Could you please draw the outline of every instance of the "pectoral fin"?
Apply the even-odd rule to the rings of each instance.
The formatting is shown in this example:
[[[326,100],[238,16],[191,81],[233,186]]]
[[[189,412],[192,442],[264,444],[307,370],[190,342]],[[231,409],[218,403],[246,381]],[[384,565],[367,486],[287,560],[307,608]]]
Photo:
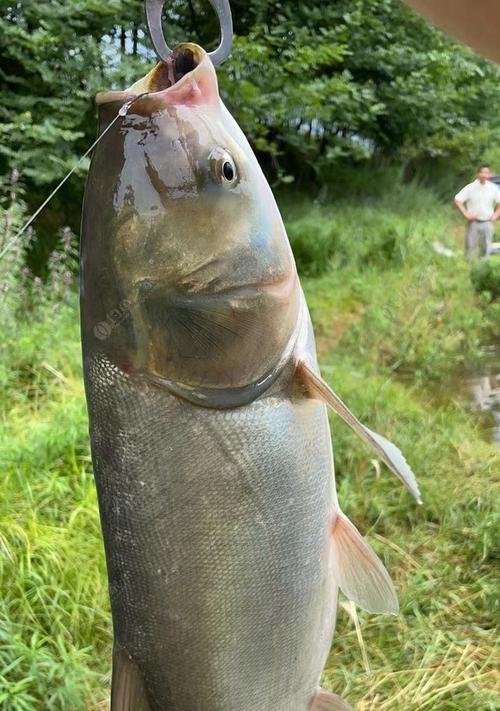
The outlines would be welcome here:
[[[338,585],[346,597],[353,601],[368,612],[397,614],[399,610],[398,602],[394,587],[390,577],[382,562],[363,538],[356,528],[343,513],[339,511],[333,524],[332,539],[333,574]]]
[[[311,396],[322,400],[336,412],[353,431],[371,447],[414,496],[418,503],[422,503],[420,492],[414,475],[400,450],[391,442],[379,434],[372,431],[361,423],[324,380],[316,373],[310,367],[305,361],[300,361],[297,366],[299,376],[307,388]]]
[[[111,696],[111,711],[151,711],[147,698],[142,677],[139,669],[135,663],[123,650],[115,649],[113,656],[113,666]]]
[[[327,691],[320,689],[317,693],[312,705],[310,711],[352,711],[351,707],[337,695]]]

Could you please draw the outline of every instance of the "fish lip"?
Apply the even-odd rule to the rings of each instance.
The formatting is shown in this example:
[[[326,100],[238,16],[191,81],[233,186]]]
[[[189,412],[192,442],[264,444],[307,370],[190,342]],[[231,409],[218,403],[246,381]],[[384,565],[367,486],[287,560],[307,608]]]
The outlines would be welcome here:
[[[263,295],[270,297],[278,301],[284,301],[290,298],[297,284],[297,276],[295,272],[280,279],[261,282],[253,282],[232,286],[212,292],[214,296],[218,296],[225,295],[233,299],[244,298],[249,296],[256,297]],[[205,297],[211,295],[201,292],[196,292]]]
[[[155,281],[150,278],[143,278],[134,283],[134,289],[146,297],[151,293],[156,292],[165,288],[165,293],[170,294],[173,298],[188,299],[197,297],[206,298],[226,296],[232,299],[242,299],[249,296],[254,297],[264,294],[280,301],[288,299],[292,294],[298,282],[298,277],[295,270],[289,274],[266,281],[245,282],[221,288],[215,288],[210,290],[191,288],[179,283],[172,288],[162,287],[159,281]]]
[[[165,103],[174,103],[168,101],[169,98],[181,94],[185,88],[189,93],[191,87],[197,83],[196,81],[202,75],[212,71],[215,72],[210,58],[203,48],[196,44],[187,42],[182,43],[175,47],[173,54],[181,48],[187,47],[194,48],[196,53],[200,58],[200,60],[193,69],[186,73],[177,81],[168,87],[157,91],[146,91],[140,86],[162,63],[157,63],[151,73],[150,72],[141,80],[125,90],[99,92],[96,96],[95,101],[98,106],[108,103],[119,101],[123,103],[134,99],[143,94],[145,99],[161,99],[166,100]]]
[[[263,289],[265,293],[279,300],[286,300],[291,296],[298,283],[298,277],[297,273],[294,269],[289,275],[285,275],[283,278],[262,283],[259,288]]]

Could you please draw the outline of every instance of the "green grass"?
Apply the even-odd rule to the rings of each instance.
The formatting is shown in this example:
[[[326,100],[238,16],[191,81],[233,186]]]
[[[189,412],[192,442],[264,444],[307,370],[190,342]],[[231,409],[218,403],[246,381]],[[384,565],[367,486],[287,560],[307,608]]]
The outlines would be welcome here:
[[[481,346],[499,332],[498,304],[473,292],[469,268],[461,256],[447,260],[431,249],[434,240],[460,251],[461,225],[423,189],[410,186],[377,203],[284,206],[314,320],[323,374],[365,423],[394,440],[403,449],[419,479],[425,506],[419,508],[394,478],[338,419],[332,418],[339,497],[344,509],[384,559],[398,588],[401,606],[400,617],[371,616],[342,601],[334,644],[323,683],[345,697],[360,711],[495,709],[500,703],[496,638],[498,581],[493,548],[500,538],[498,513],[500,454],[487,440],[474,415],[469,413],[457,387],[458,378],[475,364]],[[88,446],[86,414],[81,377],[77,305],[74,292],[65,300],[31,292],[24,301],[18,294],[0,308],[9,324],[0,347],[1,468],[0,529],[0,707],[6,711],[86,711],[104,707],[109,685],[111,630],[103,554]]]

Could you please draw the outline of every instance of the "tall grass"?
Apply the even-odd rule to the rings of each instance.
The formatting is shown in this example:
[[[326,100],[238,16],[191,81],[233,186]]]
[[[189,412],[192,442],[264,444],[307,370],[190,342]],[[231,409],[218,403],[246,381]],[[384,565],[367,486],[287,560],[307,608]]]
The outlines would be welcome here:
[[[419,478],[425,505],[418,508],[397,482],[334,417],[332,426],[340,503],[384,559],[395,580],[402,604],[400,617],[369,616],[342,601],[337,633],[322,684],[345,696],[358,710],[495,709],[499,703],[495,641],[497,576],[493,548],[499,539],[497,510],[500,453],[487,441],[455,385],[460,374],[474,363],[481,343],[487,341],[498,327],[498,303],[477,296],[471,285],[469,269],[462,257],[446,258],[435,253],[431,243],[436,240],[460,252],[457,225],[451,213],[423,189],[409,186],[374,202],[286,205],[285,212],[315,324],[324,376],[367,424],[400,444]],[[1,464],[0,533],[0,707],[6,711],[87,711],[104,707],[109,685],[111,630],[101,537],[88,448],[87,424],[81,377],[76,288],[68,283],[74,243],[67,232],[58,257],[53,259],[46,285],[23,272],[21,250],[11,262],[12,288],[0,307],[6,326],[0,352]]]
[[[51,256],[46,284],[29,272],[23,262],[30,235],[15,243],[0,262],[2,285],[0,302],[3,336],[0,346],[0,466],[1,486],[0,507],[0,709],[7,711],[75,711],[85,708],[95,694],[102,695],[103,650],[109,641],[109,617],[107,613],[107,594],[98,515],[88,447],[87,424],[80,368],[78,321],[74,276],[76,245],[74,235],[64,229],[58,251]],[[15,184],[1,208],[0,245],[8,244],[25,217],[21,202],[15,196]]]

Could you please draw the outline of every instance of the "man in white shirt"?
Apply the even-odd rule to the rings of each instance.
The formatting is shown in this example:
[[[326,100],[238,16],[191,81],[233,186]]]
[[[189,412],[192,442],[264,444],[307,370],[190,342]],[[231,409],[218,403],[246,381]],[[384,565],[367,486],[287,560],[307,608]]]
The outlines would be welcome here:
[[[468,222],[465,239],[465,253],[470,258],[474,257],[478,249],[482,255],[489,255],[494,229],[493,224],[500,216],[500,190],[498,186],[491,182],[491,171],[489,165],[481,165],[478,170],[476,180],[462,188],[455,197],[455,204]]]

